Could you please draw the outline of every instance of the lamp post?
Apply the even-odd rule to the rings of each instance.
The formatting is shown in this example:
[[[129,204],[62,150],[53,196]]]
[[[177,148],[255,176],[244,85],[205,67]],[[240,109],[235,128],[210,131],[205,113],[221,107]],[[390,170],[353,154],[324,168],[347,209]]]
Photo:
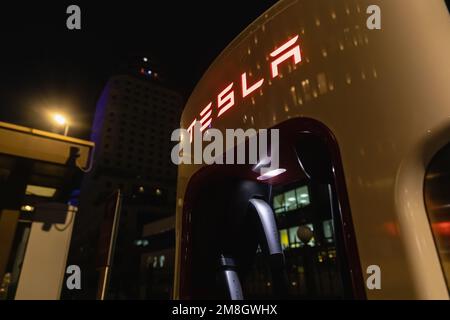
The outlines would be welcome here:
[[[64,136],[67,136],[68,134],[69,128],[69,124],[67,120],[63,115],[59,114],[55,114],[53,117],[54,121],[58,124],[60,125],[64,125]]]

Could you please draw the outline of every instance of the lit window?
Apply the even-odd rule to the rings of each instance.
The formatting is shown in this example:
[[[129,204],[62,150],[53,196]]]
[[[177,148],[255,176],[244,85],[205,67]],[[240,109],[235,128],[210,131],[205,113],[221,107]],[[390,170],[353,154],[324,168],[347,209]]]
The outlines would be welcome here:
[[[314,229],[312,224],[305,224],[307,225],[302,225],[298,227],[293,227],[286,230],[280,230],[280,236],[281,238],[284,233],[288,239],[290,248],[296,248],[303,247],[306,245],[311,247],[315,247]],[[283,237],[282,242],[283,248],[286,248],[283,244]]]
[[[287,249],[289,246],[289,241],[287,229],[284,229],[279,231],[280,235],[280,240],[283,250]]]
[[[334,233],[332,220],[325,220],[327,221],[323,221],[323,234],[326,241],[326,242],[330,243],[334,242]]]
[[[275,196],[273,200],[273,206],[275,213],[279,214],[308,206],[310,203],[308,188],[307,186],[303,186],[298,188],[287,191],[281,194]]]
[[[280,195],[275,196],[273,201],[273,205],[275,213],[280,213],[285,212],[284,201],[284,194],[280,194]]]
[[[297,203],[299,207],[304,207],[310,204],[310,202],[308,188],[307,186],[303,186],[301,187],[296,189],[296,191]]]
[[[30,212],[34,211],[34,207],[29,205],[25,205],[21,207],[21,210],[25,212]]]
[[[32,185],[27,185],[26,190],[26,195],[30,195],[34,196],[45,197],[50,198],[54,196],[56,192],[56,189],[47,187]]]
[[[295,194],[295,190],[291,190],[285,193],[285,201],[286,211],[289,211],[297,209],[297,200]]]

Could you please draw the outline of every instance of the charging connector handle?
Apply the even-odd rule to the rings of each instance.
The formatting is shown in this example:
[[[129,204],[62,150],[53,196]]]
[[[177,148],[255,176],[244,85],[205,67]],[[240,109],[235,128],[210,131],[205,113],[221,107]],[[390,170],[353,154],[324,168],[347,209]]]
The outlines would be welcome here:
[[[259,217],[266,239],[269,252],[270,255],[283,254],[277,227],[272,209],[265,200],[255,199],[251,199],[249,202],[255,209]]]
[[[252,199],[249,201],[251,206],[253,206],[257,214],[264,233],[264,237],[263,241],[265,241],[269,252],[269,263],[271,271],[273,283],[273,290],[276,297],[281,299],[287,297],[288,293],[287,278],[285,267],[285,260],[273,211],[269,204],[263,200],[257,199]]]
[[[230,300],[243,300],[243,294],[241,285],[239,277],[236,269],[237,267],[235,263],[233,258],[222,255],[219,260],[220,267],[220,271],[222,274],[223,280],[225,283],[228,293]]]

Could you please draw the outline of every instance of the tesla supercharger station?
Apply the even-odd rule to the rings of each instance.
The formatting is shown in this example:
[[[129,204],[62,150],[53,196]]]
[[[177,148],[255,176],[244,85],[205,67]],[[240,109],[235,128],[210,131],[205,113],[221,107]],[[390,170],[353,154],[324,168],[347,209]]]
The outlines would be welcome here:
[[[338,151],[335,147],[332,135],[315,120],[303,121],[303,130],[299,130],[299,123],[294,119],[276,128],[280,130],[280,167],[286,169],[284,174],[265,181],[258,180],[259,172],[251,165],[213,165],[203,168],[193,177],[188,185],[184,210],[183,231],[184,259],[181,270],[181,297],[196,299],[220,298],[237,300],[246,298],[246,293],[243,288],[252,269],[257,251],[261,251],[264,257],[265,265],[270,272],[271,298],[290,298],[289,287],[283,250],[281,246],[276,217],[271,205],[273,188],[299,182],[308,183],[314,191],[314,210],[320,215],[328,217],[334,221],[336,232],[336,248],[339,256],[338,267],[342,289],[342,297],[354,297],[360,288],[352,280],[360,275],[355,264],[359,264],[357,256],[348,257],[346,251],[352,246],[349,227],[352,223],[347,223],[347,237],[343,237],[343,231],[339,225],[348,218],[343,211],[345,195],[339,181],[342,178]]]
[[[441,299],[449,299],[445,269],[437,251],[423,197],[423,188],[427,164],[437,151],[448,143],[449,67],[449,16],[444,1],[410,0],[406,6],[400,1],[300,1],[282,0],[257,19],[231,42],[209,67],[193,91],[183,111],[179,127],[189,131],[199,122],[203,131],[213,127],[224,135],[227,129],[280,129],[280,166],[285,172],[266,181],[259,181],[251,166],[206,165],[180,164],[178,173],[177,240],[174,298],[208,298],[228,291],[212,289],[216,277],[227,279],[229,297],[240,298],[239,286],[232,287],[238,276],[244,298],[253,297],[246,283],[254,272],[247,273],[256,243],[265,254],[266,263],[273,276],[264,282],[273,289],[279,275],[281,288],[283,276],[275,273],[271,259],[283,261],[267,247],[271,239],[253,233],[266,232],[260,212],[255,214],[255,202],[262,208],[290,190],[291,184],[307,185],[311,196],[310,222],[298,221],[278,227],[281,234],[312,223],[318,245],[297,247],[289,241],[284,252],[291,292],[298,298]],[[326,273],[336,286],[331,295],[315,280],[329,260],[333,260]],[[382,269],[382,290],[366,285],[366,278],[373,266]],[[382,14],[380,30],[371,28],[371,11],[378,6]],[[324,222],[332,225],[334,236],[324,240]],[[286,211],[285,217],[276,217],[276,221],[295,217]]]

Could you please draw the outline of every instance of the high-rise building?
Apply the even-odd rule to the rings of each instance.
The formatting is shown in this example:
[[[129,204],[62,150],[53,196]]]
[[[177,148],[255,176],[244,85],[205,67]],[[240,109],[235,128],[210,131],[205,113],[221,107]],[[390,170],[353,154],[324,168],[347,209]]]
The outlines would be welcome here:
[[[116,190],[120,189],[123,195],[123,200],[111,285],[111,295],[116,298],[137,298],[138,275],[141,256],[145,251],[142,238],[143,226],[161,219],[165,219],[175,215],[177,167],[171,161],[170,155],[173,144],[170,139],[172,131],[178,127],[182,106],[182,97],[174,91],[165,87],[159,80],[159,74],[151,68],[147,58],[143,57],[141,64],[130,64],[128,70],[137,71],[112,77],[106,85],[98,101],[92,129],[92,139],[96,144],[92,169],[84,178],[81,191],[79,217],[75,227],[71,257],[73,263],[86,263],[85,268],[91,271],[95,270],[95,259],[100,225],[104,214],[105,201]],[[90,296],[94,292],[96,283],[94,273],[86,282]],[[84,262],[77,262],[77,257]]]

